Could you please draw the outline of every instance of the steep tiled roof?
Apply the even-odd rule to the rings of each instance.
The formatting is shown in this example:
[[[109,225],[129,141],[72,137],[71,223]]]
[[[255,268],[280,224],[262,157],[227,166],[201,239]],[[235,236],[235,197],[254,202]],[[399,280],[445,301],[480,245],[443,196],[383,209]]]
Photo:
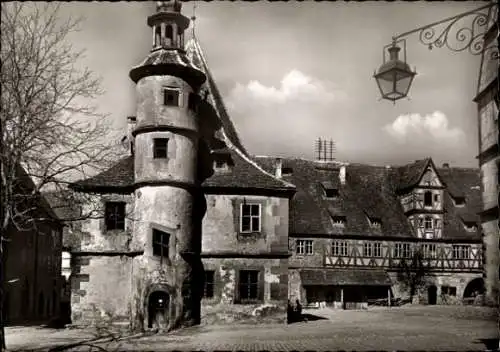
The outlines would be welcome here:
[[[384,286],[391,286],[391,281],[388,275],[385,271],[371,269],[367,270],[359,269],[318,269],[310,270],[304,269],[299,271],[302,285],[361,285]]]
[[[233,164],[228,171],[220,172],[216,172],[210,177],[205,180],[202,185],[205,188],[227,188],[273,190],[288,190],[293,191],[295,187],[291,184],[279,179],[268,173],[264,170],[252,160],[247,158],[244,154],[232,146],[223,149],[230,155]],[[91,178],[76,182],[73,187],[75,189],[87,190],[98,189],[111,189],[115,188],[130,189],[134,183],[134,159],[131,155],[122,159],[109,169]]]
[[[367,215],[381,218],[382,234],[401,237],[413,237],[410,226],[404,214],[390,182],[390,171],[382,167],[376,167],[364,165],[346,165],[346,181],[343,186],[339,181],[339,170],[340,164],[328,164],[300,159],[284,159],[282,165],[293,168],[293,175],[282,177],[297,186],[297,191],[291,202],[290,211],[290,233],[316,235],[323,235],[327,234],[338,235],[381,236],[381,231],[370,226]],[[323,196],[322,182],[330,182],[338,187],[339,195],[336,199],[328,199]],[[270,157],[255,157],[255,160],[271,173],[276,162],[276,158]],[[343,228],[333,224],[331,216],[345,216],[346,222]]]
[[[117,163],[105,171],[96,175],[96,176],[83,180],[75,182],[72,186],[72,188],[77,189],[104,188],[126,188],[131,187],[134,183],[134,156],[127,156],[118,161]]]
[[[191,39],[186,46],[186,51],[187,55],[197,67],[200,67],[207,77],[207,80],[201,89],[208,92],[207,99],[215,109],[222,125],[222,129],[221,131],[225,138],[229,140],[234,146],[243,152],[243,154],[248,155],[248,154],[243,144],[240,139],[231,119],[228,114],[221,95],[207,64],[206,59],[200,45],[196,39]]]
[[[399,178],[397,182],[397,188],[401,190],[410,188],[416,185],[419,181],[423,173],[427,167],[430,162],[430,158],[426,158],[424,159],[415,161],[415,162],[407,165],[401,166],[397,168],[397,177]]]
[[[479,225],[479,218],[478,214],[481,210],[480,177],[480,173],[479,169],[465,168],[441,168],[437,170],[447,189],[444,201],[445,210],[444,227],[443,238],[462,238],[467,239],[480,238],[479,226],[476,232],[468,232],[464,227],[464,223],[475,223]],[[456,206],[452,198],[465,197],[465,204],[461,206]]]
[[[339,181],[339,170],[342,163],[328,163],[299,159],[282,159],[283,167],[292,167],[293,175],[282,177],[297,186],[296,193],[290,204],[290,233],[305,235],[333,235],[415,237],[415,233],[402,209],[396,190],[411,184],[415,185],[428,164],[432,160],[427,159],[406,166],[396,167],[384,167],[356,164],[346,165],[346,181],[343,186]],[[446,186],[454,181],[455,187],[462,189],[467,202],[464,207],[455,207],[447,191],[445,194],[444,239],[479,239],[478,233],[467,232],[462,223],[476,219],[480,209],[479,178],[479,171],[474,169],[452,168],[448,170],[437,169],[438,176],[442,179]],[[273,172],[278,158],[258,156],[253,158],[269,172]],[[339,196],[335,199],[328,199],[323,196],[323,185],[327,184],[339,190]],[[334,225],[331,220],[332,216],[345,216],[346,222],[343,228]],[[380,229],[371,227],[368,218],[381,220]]]

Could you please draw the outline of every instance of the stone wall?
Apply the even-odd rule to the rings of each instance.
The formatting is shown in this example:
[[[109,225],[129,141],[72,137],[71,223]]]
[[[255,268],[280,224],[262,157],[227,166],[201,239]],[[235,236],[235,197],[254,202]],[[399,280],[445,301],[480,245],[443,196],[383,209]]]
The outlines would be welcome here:
[[[486,293],[490,301],[494,300],[494,297],[497,297],[499,293],[499,265],[500,261],[498,225],[499,226],[498,220],[487,221],[482,223],[483,237],[486,252],[484,257],[485,259],[484,263],[485,275],[485,285]]]
[[[204,258],[203,263],[205,271],[214,271],[214,293],[212,298],[202,298],[202,323],[227,322],[238,321],[274,321],[285,322],[288,293],[288,272],[286,259],[242,258]],[[258,296],[256,300],[245,302],[239,299],[239,270],[259,270]]]
[[[482,188],[482,193],[483,209],[487,210],[493,208],[498,205],[498,171],[497,158],[494,158],[485,163],[481,167],[481,179],[483,187]]]
[[[95,255],[91,256],[74,256],[73,276],[71,281],[72,289],[71,303],[72,317],[72,321],[74,325],[94,325],[105,324],[113,322],[124,322],[128,323],[130,314],[130,306],[132,261],[130,257],[124,256],[102,256]]]
[[[202,252],[208,253],[221,252],[244,253],[288,253],[288,210],[289,200],[285,198],[256,196],[218,195],[206,194],[207,208],[206,214],[203,220]],[[261,205],[262,222],[261,231],[247,234],[240,233],[240,205],[244,202]]]

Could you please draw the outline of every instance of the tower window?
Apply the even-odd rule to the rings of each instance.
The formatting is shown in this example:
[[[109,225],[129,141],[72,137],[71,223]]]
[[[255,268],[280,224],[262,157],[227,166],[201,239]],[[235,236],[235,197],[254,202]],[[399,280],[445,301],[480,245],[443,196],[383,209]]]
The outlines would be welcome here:
[[[154,256],[158,256],[161,258],[168,258],[169,254],[169,244],[170,234],[164,232],[156,229],[153,229],[152,236],[153,236],[152,241],[153,254]]]
[[[155,138],[154,141],[154,158],[157,159],[166,159],[168,156],[168,141],[170,141],[166,138]]]
[[[106,230],[110,231],[111,230],[125,230],[125,202],[106,202],[105,207],[105,214]]]
[[[157,47],[161,45],[161,28],[160,26],[156,26],[155,29],[155,36],[154,41],[155,39],[154,46]]]
[[[424,206],[432,206],[432,192],[428,191],[424,193]]]
[[[167,106],[179,106],[179,91],[176,89],[169,88],[165,88],[163,91],[164,95],[164,105]]]
[[[208,271],[205,271],[205,275],[204,290],[203,297],[206,298],[213,298],[214,296],[214,284],[215,272],[212,270]]]
[[[172,25],[166,25],[165,32],[165,45],[168,46],[172,46],[173,44],[173,30]]]

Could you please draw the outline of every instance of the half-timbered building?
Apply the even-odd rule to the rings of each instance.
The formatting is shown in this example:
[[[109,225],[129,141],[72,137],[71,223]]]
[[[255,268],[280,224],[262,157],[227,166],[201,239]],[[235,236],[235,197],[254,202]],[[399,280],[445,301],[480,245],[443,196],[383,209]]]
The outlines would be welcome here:
[[[416,297],[420,302],[435,303],[456,303],[482,292],[482,263],[481,244],[477,213],[480,206],[479,174],[477,169],[453,168],[446,164],[438,169],[429,157],[404,166],[381,167],[366,165],[267,157],[256,157],[257,161],[266,167],[266,171],[280,173],[279,168],[285,164],[289,171],[283,178],[297,186],[297,192],[290,205],[289,247],[292,254],[289,260],[289,297],[309,303],[324,303],[339,306],[366,304],[370,299],[407,296],[407,292],[397,274],[402,260],[408,260],[417,249],[422,253],[427,270],[427,284]]]
[[[105,172],[72,185],[74,191],[92,194],[102,206],[102,218],[87,220],[81,227],[81,237],[71,243],[71,307],[73,324],[102,321],[123,322],[137,328],[173,328],[203,320],[233,320],[238,318],[275,316],[285,322],[287,299],[298,299],[304,303],[325,302],[335,305],[360,304],[371,298],[403,295],[394,272],[399,260],[410,256],[415,247],[422,246],[432,269],[427,302],[441,302],[445,294],[460,301],[481,277],[481,249],[476,217],[479,175],[476,169],[436,168],[431,159],[425,159],[400,168],[251,156],[240,140],[212,76],[199,42],[194,38],[184,46],[183,32],[190,21],[180,13],[181,4],[177,1],[159,2],[156,13],[149,17],[148,24],[153,27],[153,48],[144,63],[131,70],[130,76],[137,84],[138,103],[137,116],[129,117],[128,154]]]

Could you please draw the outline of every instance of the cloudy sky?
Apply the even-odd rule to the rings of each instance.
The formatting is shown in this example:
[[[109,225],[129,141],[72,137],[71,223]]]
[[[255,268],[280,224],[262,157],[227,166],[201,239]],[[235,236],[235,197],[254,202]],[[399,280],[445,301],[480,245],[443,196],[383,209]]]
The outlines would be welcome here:
[[[215,2],[196,2],[196,33],[238,132],[248,150],[253,154],[314,158],[314,141],[319,137],[336,140],[338,160],[379,164],[399,164],[430,156],[439,164],[446,162],[458,166],[477,167],[477,113],[472,98],[476,95],[480,58],[467,52],[455,53],[446,49],[430,50],[419,42],[417,34],[407,38],[407,62],[419,72],[410,91],[411,99],[393,103],[381,100],[372,74],[382,64],[382,48],[394,35],[478,7],[478,2],[366,2],[362,3],[326,2]],[[146,24],[146,18],[154,9],[154,3],[107,3],[74,2],[62,4],[62,16],[86,16],[80,31],[72,36],[75,47],[88,50],[83,63],[102,77],[105,94],[98,100],[101,111],[109,114],[115,128],[125,130],[126,116],[135,114],[134,84],[128,77],[129,70],[147,55],[151,47],[151,30]],[[184,3],[183,12],[191,17],[194,2]]]

